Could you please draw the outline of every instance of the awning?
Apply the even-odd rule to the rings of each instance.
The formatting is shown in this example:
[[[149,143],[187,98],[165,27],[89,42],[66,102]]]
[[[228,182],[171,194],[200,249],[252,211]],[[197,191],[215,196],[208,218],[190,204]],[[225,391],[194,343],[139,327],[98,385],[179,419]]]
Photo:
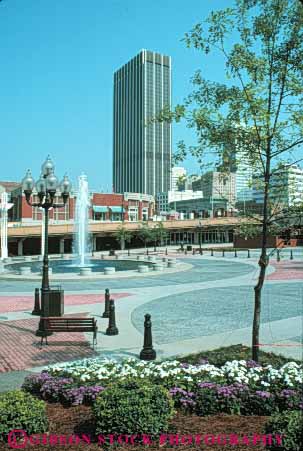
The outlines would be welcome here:
[[[108,207],[106,206],[95,206],[95,204],[93,207],[93,211],[96,213],[107,213],[108,211]]]
[[[111,206],[109,207],[113,214],[114,213],[120,213],[120,214],[125,212],[125,209],[121,206]]]

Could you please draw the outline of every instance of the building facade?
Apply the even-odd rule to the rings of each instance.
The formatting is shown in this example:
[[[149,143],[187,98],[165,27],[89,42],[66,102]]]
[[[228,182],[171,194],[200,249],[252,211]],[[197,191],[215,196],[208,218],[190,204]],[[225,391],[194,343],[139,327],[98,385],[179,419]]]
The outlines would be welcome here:
[[[114,101],[113,134],[113,183],[115,193],[131,192],[147,194],[155,196],[159,192],[169,191],[171,182],[171,124],[165,123],[157,123],[151,120],[165,107],[171,108],[171,57],[145,50],[141,52],[118,70],[114,73]]]
[[[227,200],[223,199],[219,199],[205,198],[200,197],[200,198],[185,199],[179,200],[169,204],[169,208],[174,208],[179,215],[179,219],[191,219],[203,218],[226,217],[231,213],[228,211]]]
[[[281,166],[274,169],[274,172],[271,178],[270,189],[270,201],[272,205],[284,207],[290,207],[298,205],[303,205],[303,170],[297,165]],[[262,178],[254,175],[253,182],[253,195],[254,201],[258,204],[263,204],[264,195],[263,182]]]
[[[192,186],[194,191],[201,190],[204,198],[217,199],[225,199],[227,202],[228,208],[232,208],[235,204],[236,198],[236,177],[235,173],[226,173],[214,171],[209,171],[201,176],[196,180],[192,182]]]
[[[185,168],[181,167],[174,167],[172,168],[171,187],[171,191],[176,191],[183,190],[185,189],[186,177],[186,172]]]
[[[132,222],[141,221],[147,221],[153,217],[155,210],[155,202],[153,196],[136,193],[113,194],[92,192],[90,195],[90,201],[89,218],[93,221],[103,221],[107,222],[126,221]],[[14,203],[10,217],[10,221],[24,223],[33,223],[42,221],[42,209],[28,205],[20,186],[15,189],[11,191],[11,201]],[[55,223],[73,222],[75,217],[75,209],[77,197],[77,192],[72,192],[66,205],[62,208],[49,211],[50,224]],[[37,193],[33,192],[32,199],[35,203],[38,199]],[[60,197],[56,196],[55,203],[62,203]]]
[[[174,203],[178,201],[196,199],[202,199],[203,195],[202,191],[185,190],[183,191],[170,191],[162,193],[158,193],[156,199],[156,210],[158,215],[166,215],[170,213],[170,209],[176,211],[176,208],[174,208]]]

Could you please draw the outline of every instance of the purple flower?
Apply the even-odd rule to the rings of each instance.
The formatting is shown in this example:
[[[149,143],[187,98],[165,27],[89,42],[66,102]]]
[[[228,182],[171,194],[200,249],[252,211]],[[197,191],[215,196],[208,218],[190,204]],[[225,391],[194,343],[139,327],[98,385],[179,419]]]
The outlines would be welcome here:
[[[247,367],[250,368],[260,367],[263,365],[261,365],[257,362],[253,360],[247,360],[246,363]]]
[[[264,391],[257,391],[256,390],[255,395],[263,399],[268,399],[272,397],[273,396],[270,392]]]
[[[208,359],[204,357],[205,358],[200,358],[198,361],[198,365],[204,365],[209,364],[209,360]]]
[[[292,397],[290,396],[294,396],[298,393],[294,390],[290,389],[283,389],[280,394],[282,397],[287,398]]]
[[[207,388],[212,389],[217,388],[217,384],[216,383],[208,382],[201,382],[203,383],[199,383],[198,386],[198,387],[203,388]]]

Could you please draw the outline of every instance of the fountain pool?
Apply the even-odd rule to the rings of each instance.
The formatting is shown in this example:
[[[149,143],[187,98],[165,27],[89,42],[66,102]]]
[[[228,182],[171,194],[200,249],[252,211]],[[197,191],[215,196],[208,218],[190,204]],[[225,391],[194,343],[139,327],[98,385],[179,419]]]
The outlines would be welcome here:
[[[127,260],[106,260],[86,259],[85,267],[90,267],[93,273],[98,273],[103,272],[105,267],[113,267],[117,271],[126,271],[137,270],[139,265],[144,265],[151,266],[151,264],[147,262]],[[77,263],[73,260],[63,260],[50,260],[49,266],[52,270],[52,274],[72,273],[79,274],[79,267]],[[23,262],[11,264],[7,266],[7,270],[12,274],[19,274],[20,267],[30,267],[32,273],[41,273],[41,262],[37,261],[31,262]]]

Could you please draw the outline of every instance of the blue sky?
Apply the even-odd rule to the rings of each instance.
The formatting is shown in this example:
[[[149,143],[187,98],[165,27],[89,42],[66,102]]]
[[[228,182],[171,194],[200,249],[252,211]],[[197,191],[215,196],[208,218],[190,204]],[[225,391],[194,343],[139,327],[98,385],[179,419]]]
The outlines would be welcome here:
[[[0,180],[20,180],[29,166],[32,170],[33,176],[37,178],[40,172],[40,167],[47,154],[51,155],[56,165],[56,174],[61,178],[66,171],[74,182],[83,170],[88,176],[90,188],[106,191],[112,188],[112,116],[113,72],[144,48],[172,56],[173,104],[180,102],[190,92],[190,79],[196,69],[200,69],[208,78],[220,81],[219,61],[214,57],[205,59],[199,52],[187,48],[181,39],[195,24],[205,19],[211,10],[231,6],[231,0],[151,0],[3,0],[0,4],[0,56],[1,60],[0,91]],[[194,134],[183,125],[174,124],[173,129],[173,145],[182,138],[188,143],[195,143]],[[199,169],[192,160],[184,164],[192,173]]]

